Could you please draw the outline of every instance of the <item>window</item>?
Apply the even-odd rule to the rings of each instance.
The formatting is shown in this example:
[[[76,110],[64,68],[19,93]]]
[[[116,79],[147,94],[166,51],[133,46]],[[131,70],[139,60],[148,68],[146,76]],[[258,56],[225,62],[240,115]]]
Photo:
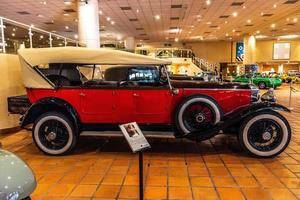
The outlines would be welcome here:
[[[155,68],[131,68],[133,69],[129,69],[128,77],[129,81],[134,81],[140,83],[155,83],[159,81],[159,77],[158,70]]]

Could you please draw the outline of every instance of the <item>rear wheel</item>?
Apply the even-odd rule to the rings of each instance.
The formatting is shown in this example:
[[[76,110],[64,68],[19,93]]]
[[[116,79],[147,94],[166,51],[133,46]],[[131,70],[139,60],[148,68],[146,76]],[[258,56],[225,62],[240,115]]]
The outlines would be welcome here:
[[[239,136],[239,141],[241,145],[246,151],[252,155],[265,158],[273,157],[281,153],[288,145],[290,141],[291,137],[291,130],[289,124],[285,118],[277,112],[271,111],[265,111],[253,115],[247,118],[243,123],[240,129]]]
[[[78,137],[74,130],[74,126],[70,119],[64,115],[60,113],[56,112],[49,112],[40,116],[35,122],[33,128],[33,138],[35,143],[40,150],[49,155],[63,155],[68,153],[73,150],[76,144]]]
[[[258,86],[260,90],[261,89],[265,89],[266,87],[266,83],[264,82],[259,82]]]
[[[219,107],[215,101],[211,98],[199,95],[195,95],[187,98],[180,104],[177,110],[175,117],[175,121],[177,129],[181,135],[186,135],[192,132],[199,131],[199,132],[207,130],[211,128],[220,121],[221,117],[221,113]]]

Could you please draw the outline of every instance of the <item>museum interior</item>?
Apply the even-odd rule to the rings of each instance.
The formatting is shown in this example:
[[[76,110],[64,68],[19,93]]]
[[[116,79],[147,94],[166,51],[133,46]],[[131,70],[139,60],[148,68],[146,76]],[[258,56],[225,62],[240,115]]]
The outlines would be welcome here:
[[[300,199],[300,119],[300,0],[43,0],[0,0],[0,116],[0,200],[38,200],[133,199],[240,200],[289,200]]]

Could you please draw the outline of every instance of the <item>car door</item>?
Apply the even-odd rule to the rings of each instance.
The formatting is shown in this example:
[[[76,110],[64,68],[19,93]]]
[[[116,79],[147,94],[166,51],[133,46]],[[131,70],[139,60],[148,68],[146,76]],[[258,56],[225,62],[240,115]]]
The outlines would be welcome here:
[[[151,68],[147,68],[143,67],[144,68],[137,68],[129,69],[128,76],[128,80],[136,82],[140,87],[135,87],[132,94],[133,98],[134,110],[135,121],[139,123],[165,123],[169,122],[171,113],[171,109],[172,95],[167,83],[164,84],[159,81],[159,73],[156,67]]]

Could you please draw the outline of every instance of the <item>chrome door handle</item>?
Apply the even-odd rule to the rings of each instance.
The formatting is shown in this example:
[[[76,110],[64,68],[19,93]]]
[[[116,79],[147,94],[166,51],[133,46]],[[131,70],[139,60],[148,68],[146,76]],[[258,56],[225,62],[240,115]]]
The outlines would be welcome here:
[[[135,97],[139,97],[139,94],[135,93],[133,93],[134,98]]]
[[[86,94],[81,92],[81,93],[78,94],[81,96],[86,96]]]

